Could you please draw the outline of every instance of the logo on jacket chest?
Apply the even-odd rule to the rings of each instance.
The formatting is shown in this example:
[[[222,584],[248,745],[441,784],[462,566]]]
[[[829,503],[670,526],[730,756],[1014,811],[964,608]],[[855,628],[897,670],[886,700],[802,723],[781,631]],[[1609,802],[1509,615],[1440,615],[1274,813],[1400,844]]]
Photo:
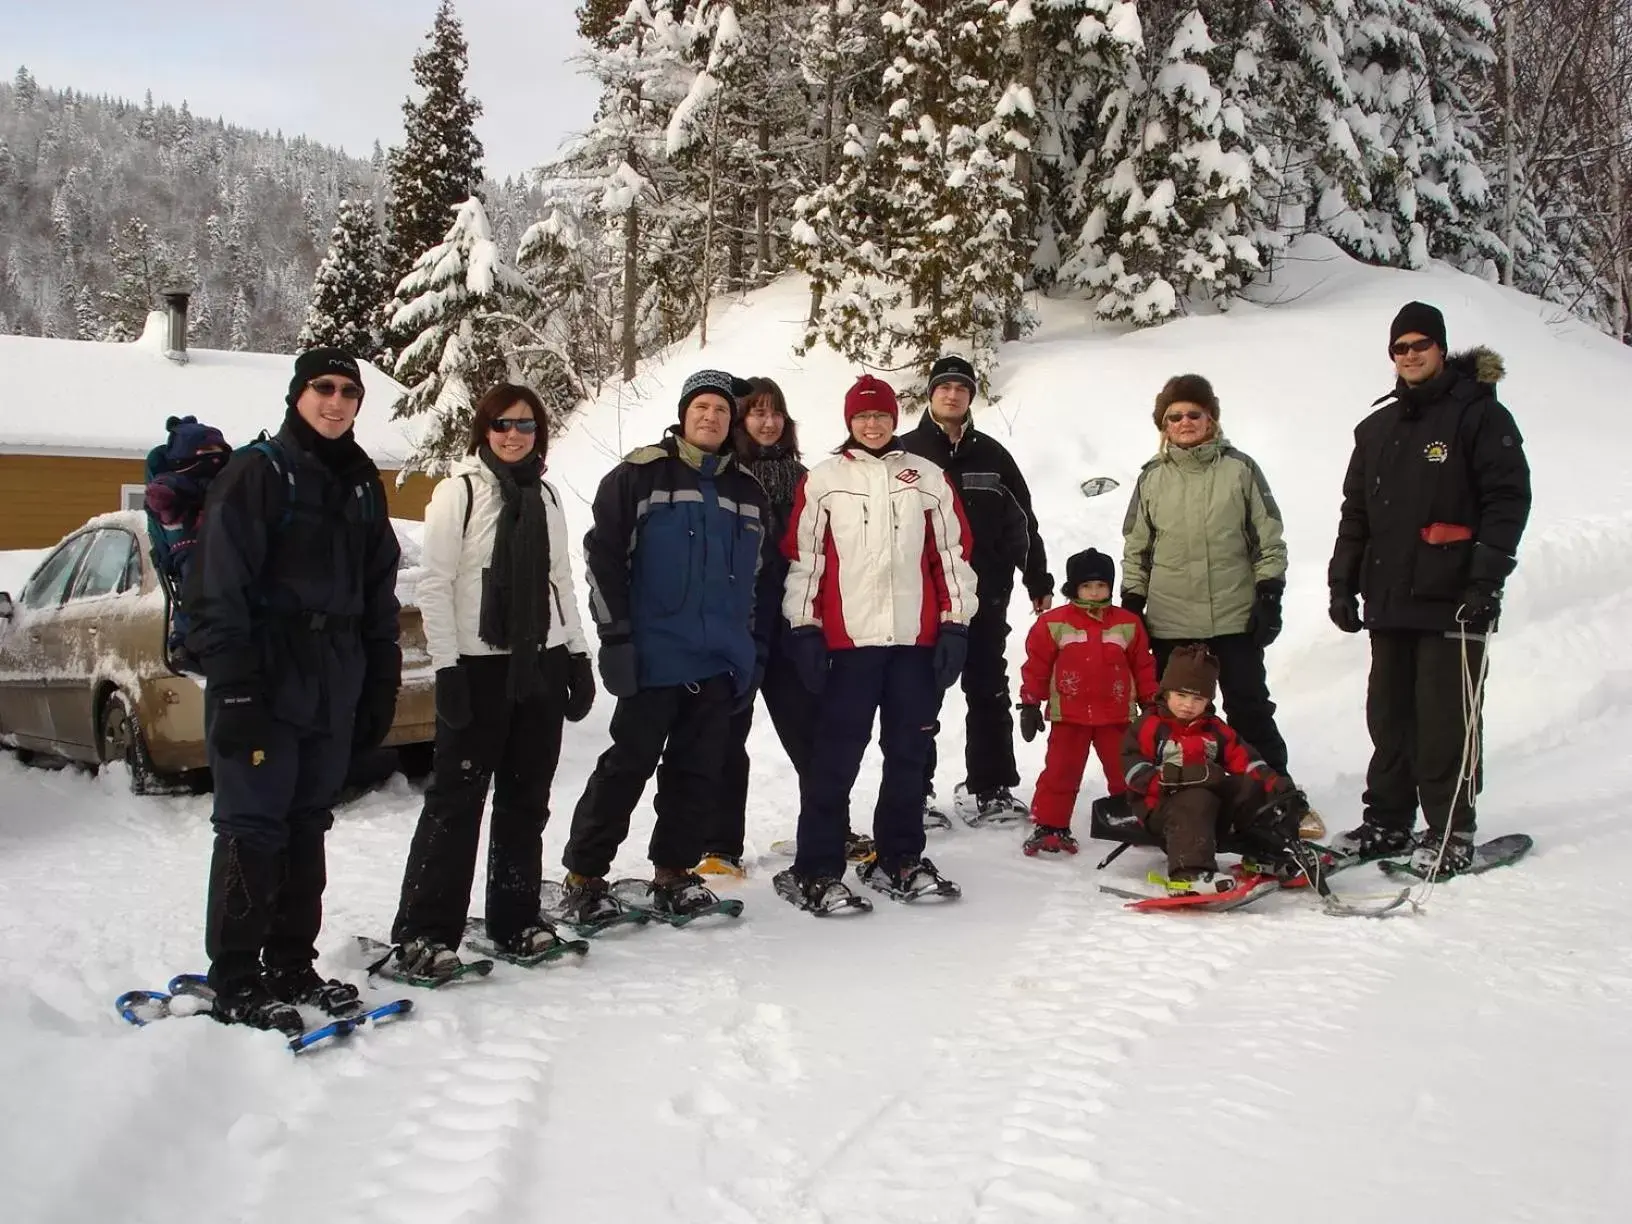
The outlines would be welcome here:
[[[1435,463],[1443,463],[1447,461],[1449,456],[1449,447],[1445,442],[1435,440],[1426,444],[1423,451],[1423,455],[1428,462]]]
[[[920,478],[920,474],[918,470],[914,468],[907,468],[902,470],[897,474],[896,479],[901,482],[910,485],[916,483]]]

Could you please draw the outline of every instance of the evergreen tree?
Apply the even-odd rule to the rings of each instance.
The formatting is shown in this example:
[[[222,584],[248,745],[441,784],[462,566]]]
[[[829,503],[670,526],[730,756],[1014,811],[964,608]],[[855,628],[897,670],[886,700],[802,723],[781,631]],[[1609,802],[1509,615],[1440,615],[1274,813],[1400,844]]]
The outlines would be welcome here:
[[[34,109],[39,93],[37,83],[26,66],[20,66],[15,75],[13,83],[15,105],[18,110],[25,113]]]
[[[379,351],[379,340],[375,330],[379,304],[386,296],[382,243],[371,202],[365,200],[341,201],[327,253],[314,278],[304,324],[296,344],[300,351],[322,346],[343,348],[361,360],[373,361]]]
[[[243,288],[239,288],[234,295],[229,326],[228,348],[232,351],[247,351],[250,346],[251,309],[247,296]]]
[[[395,284],[406,274],[423,252],[440,243],[451,213],[481,185],[483,148],[473,129],[482,105],[464,91],[469,51],[451,0],[442,0],[424,46],[413,58],[413,77],[423,96],[417,103],[411,97],[403,103],[404,143],[390,149],[387,159],[390,196],[388,226],[390,283]]]
[[[492,238],[487,216],[479,198],[471,197],[460,205],[442,243],[424,252],[397,288],[396,297],[402,303],[389,322],[394,331],[410,339],[395,360],[395,377],[410,389],[393,413],[400,417],[428,415],[431,419],[411,463],[417,470],[436,471],[462,450],[475,400],[492,384],[509,379],[508,347],[515,320],[529,312],[533,299],[531,287],[516,270],[504,263]]]
[[[152,235],[147,224],[133,216],[112,237],[109,252],[115,278],[113,287],[101,294],[103,316],[107,321],[106,340],[133,341],[143,330],[148,312],[154,308],[159,294],[171,279],[171,256],[166,246]]]

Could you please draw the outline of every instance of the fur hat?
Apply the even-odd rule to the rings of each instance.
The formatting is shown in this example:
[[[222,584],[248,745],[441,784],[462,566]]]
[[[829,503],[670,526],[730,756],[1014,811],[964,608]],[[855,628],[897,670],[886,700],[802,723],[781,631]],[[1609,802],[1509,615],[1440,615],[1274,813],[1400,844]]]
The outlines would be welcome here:
[[[1186,374],[1169,378],[1156,397],[1153,419],[1158,430],[1165,429],[1165,417],[1168,410],[1175,403],[1193,403],[1205,410],[1215,423],[1220,419],[1220,406],[1213,388],[1205,377],[1195,374]]]
[[[844,421],[847,429],[855,415],[865,412],[887,412],[891,416],[892,425],[899,422],[899,409],[896,396],[890,385],[872,375],[862,374],[847,392],[844,401]]]
[[[1161,676],[1159,687],[1162,693],[1178,691],[1205,697],[1209,702],[1215,700],[1219,669],[1218,661],[1202,643],[1193,643],[1178,646],[1174,649]]]
[[[683,384],[679,400],[678,413],[680,423],[684,425],[687,408],[692,400],[704,393],[717,394],[732,406],[733,421],[738,411],[740,403],[752,390],[750,384],[725,371],[709,369],[696,372],[688,377]]]
[[[970,362],[960,355],[949,355],[941,358],[934,363],[930,372],[927,390],[931,394],[941,383],[956,383],[967,387],[971,396],[975,395],[978,389],[975,371]]]
[[[361,388],[365,386],[357,359],[345,350],[331,347],[318,347],[302,353],[296,358],[293,374],[286,397],[286,405],[292,409],[308,384],[324,375],[341,375],[350,379]],[[357,401],[360,409],[361,398]]]
[[[1448,348],[1445,320],[1442,313],[1434,306],[1418,301],[1411,301],[1401,308],[1391,323],[1388,342],[1390,349],[1400,336],[1411,333],[1418,333],[1435,341],[1442,352]]]
[[[1066,599],[1075,599],[1080,586],[1086,582],[1101,581],[1114,588],[1115,580],[1115,564],[1111,557],[1091,548],[1070,556],[1066,568],[1066,577],[1060,592]]]

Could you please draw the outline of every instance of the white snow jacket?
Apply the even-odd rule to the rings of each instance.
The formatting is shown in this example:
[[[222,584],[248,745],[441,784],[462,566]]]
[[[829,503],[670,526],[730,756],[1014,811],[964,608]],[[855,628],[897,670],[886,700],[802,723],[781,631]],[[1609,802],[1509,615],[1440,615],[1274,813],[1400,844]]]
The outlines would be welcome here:
[[[417,584],[417,601],[421,612],[428,652],[436,669],[457,665],[460,656],[507,653],[488,645],[478,636],[483,570],[490,566],[502,502],[495,475],[474,455],[456,461],[449,476],[437,483],[426,511],[422,551],[423,574]],[[541,480],[550,550],[550,582],[552,593],[547,648],[565,645],[572,654],[588,654],[571,573],[566,524],[555,489]],[[467,504],[467,482],[472,495]]]
[[[967,625],[977,607],[977,578],[970,564],[972,541],[961,503],[942,469],[930,461],[896,448],[880,458],[853,446],[813,467],[798,486],[783,549],[791,564],[784,589],[783,611],[791,627],[821,626],[829,649],[902,645],[933,645],[943,622]]]

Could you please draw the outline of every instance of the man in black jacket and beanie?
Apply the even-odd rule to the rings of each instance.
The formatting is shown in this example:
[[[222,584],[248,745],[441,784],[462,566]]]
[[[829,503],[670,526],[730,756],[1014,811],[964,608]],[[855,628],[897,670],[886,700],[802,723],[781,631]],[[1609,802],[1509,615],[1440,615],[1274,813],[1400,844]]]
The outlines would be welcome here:
[[[353,752],[371,750],[383,741],[392,723],[401,669],[396,581],[400,552],[377,469],[352,436],[364,390],[358,362],[343,350],[320,347],[297,358],[279,433],[237,451],[207,493],[199,539],[183,597],[191,624],[186,644],[204,672],[207,752],[213,775],[215,843],[210,871],[205,938],[218,1018],[297,1033],[304,1027],[293,1003],[310,1004],[340,1016],[359,1007],[356,988],[322,978],[314,969],[326,874],[324,837]]]
[[[973,542],[972,566],[978,578],[978,608],[969,626],[967,661],[961,679],[967,707],[965,755],[967,774],[957,793],[958,803],[975,806],[975,822],[1025,818],[1028,809],[1010,790],[1020,782],[1014,755],[1011,704],[1005,652],[1009,629],[1006,618],[1016,571],[1021,574],[1035,614],[1048,610],[1055,590],[1027,485],[1007,448],[974,427],[970,405],[978,386],[973,366],[962,356],[948,355],[933,364],[929,380],[930,404],[917,427],[900,436],[906,450],[940,465],[960,494]],[[932,795],[937,760],[933,744],[926,772],[926,798]]]
[[[1374,749],[1367,776],[1362,825],[1335,840],[1334,849],[1370,858],[1410,853],[1419,799],[1428,829],[1413,855],[1413,867],[1425,874],[1451,875],[1472,863],[1478,775],[1466,767],[1477,752],[1481,733],[1478,704],[1464,714],[1464,685],[1482,681],[1486,636],[1496,628],[1505,578],[1512,572],[1531,502],[1529,472],[1519,429],[1494,392],[1503,371],[1499,356],[1483,348],[1447,358],[1446,323],[1436,307],[1413,301],[1400,310],[1390,329],[1389,349],[1398,377],[1395,388],[1355,430],[1355,446],[1346,475],[1338,537],[1329,569],[1330,617],[1342,632],[1370,631],[1372,659],[1366,715]]]

